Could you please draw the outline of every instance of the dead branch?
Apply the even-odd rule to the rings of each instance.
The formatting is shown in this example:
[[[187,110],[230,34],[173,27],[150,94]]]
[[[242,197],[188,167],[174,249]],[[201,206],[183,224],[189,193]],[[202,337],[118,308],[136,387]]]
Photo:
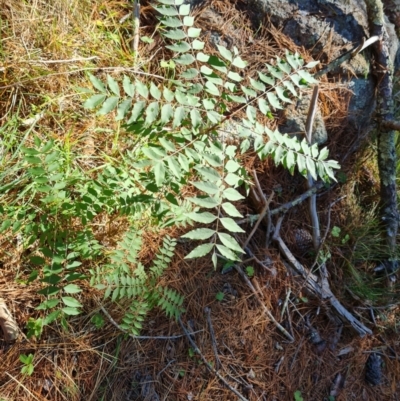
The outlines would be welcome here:
[[[209,328],[212,344],[214,354],[215,358],[215,362],[216,370],[219,370],[222,365],[218,354],[217,344],[216,341],[215,334],[211,319],[211,309],[207,307],[204,310],[206,314],[207,321]]]
[[[400,122],[392,121],[382,121],[381,124],[381,128],[384,128],[390,131],[391,130],[400,131]]]
[[[281,213],[286,213],[290,209],[300,204],[314,194],[325,185],[323,182],[317,182],[314,186],[305,192],[294,199],[282,205],[275,209],[270,210],[271,216]],[[237,220],[237,224],[242,224],[250,222],[256,220],[260,217],[260,213],[256,215],[253,215],[238,221]]]
[[[263,199],[264,201],[264,205],[262,210],[257,221],[248,237],[245,242],[244,241],[243,248],[244,248],[248,245],[251,239],[255,233],[259,225],[265,216],[265,215],[269,214],[268,212],[269,210],[269,206],[273,198],[274,194],[274,192],[272,192],[267,201],[264,197]],[[269,234],[267,230],[267,232],[267,237]]]
[[[323,302],[328,301],[331,305],[342,318],[348,321],[361,336],[368,334],[372,334],[371,330],[365,326],[348,311],[339,301],[332,292],[330,288],[329,283],[326,277],[318,277],[307,269],[300,263],[297,260],[288,248],[280,236],[280,229],[282,218],[277,223],[273,238],[275,242],[277,242],[279,249],[289,262],[292,267],[302,276],[305,281],[305,286],[313,295],[317,297]]]

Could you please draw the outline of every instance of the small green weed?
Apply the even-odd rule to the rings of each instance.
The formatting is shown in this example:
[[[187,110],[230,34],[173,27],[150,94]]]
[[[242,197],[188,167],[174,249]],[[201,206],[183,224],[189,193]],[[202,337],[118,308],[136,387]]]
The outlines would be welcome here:
[[[246,273],[250,278],[254,276],[255,272],[254,267],[250,266],[247,266],[245,269]]]
[[[300,390],[296,390],[294,393],[294,400],[297,401],[304,401],[304,399],[303,398]]]
[[[224,299],[225,295],[223,292],[218,292],[215,296],[216,300],[220,302]]]
[[[19,357],[20,361],[25,365],[21,368],[21,372],[24,376],[25,375],[31,376],[34,370],[33,359],[34,361],[34,355],[32,354],[27,355],[23,354],[22,353]]]
[[[101,329],[104,326],[105,322],[105,321],[103,317],[100,313],[96,313],[91,319],[91,321],[97,329]]]

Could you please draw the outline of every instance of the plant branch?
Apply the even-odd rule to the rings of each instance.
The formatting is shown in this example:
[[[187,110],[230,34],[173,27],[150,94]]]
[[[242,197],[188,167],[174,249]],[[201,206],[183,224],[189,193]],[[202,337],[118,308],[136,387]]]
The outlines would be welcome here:
[[[101,305],[100,304],[100,308],[109,320],[117,329],[130,337],[134,339],[143,340],[167,340],[176,339],[184,337],[183,335],[167,336],[136,336],[131,334],[120,326],[111,316],[105,308]],[[201,330],[196,332],[194,333],[197,333],[203,331]]]
[[[81,68],[70,71],[59,72],[47,74],[19,81],[9,85],[1,86],[0,89],[6,89],[22,85],[29,82],[32,82],[48,78],[48,77],[64,75],[73,74],[82,72],[87,71],[106,71],[111,70],[117,72],[121,72],[128,71],[136,74],[141,75],[152,77],[162,80],[166,80],[166,78],[162,76],[154,74],[148,73],[138,70],[134,67],[128,67],[112,66],[110,67],[91,67]]]
[[[320,242],[320,229],[319,220],[317,212],[316,199],[316,195],[312,194],[309,199],[309,209],[312,226],[313,234],[313,244],[315,252],[319,248]],[[314,88],[306,122],[306,137],[309,145],[312,146],[312,137],[313,133],[312,130],[315,117],[317,109],[317,102],[318,100],[319,88],[317,84]],[[308,170],[307,176],[307,180],[308,188],[310,189],[314,186],[314,181],[312,177],[310,172]]]

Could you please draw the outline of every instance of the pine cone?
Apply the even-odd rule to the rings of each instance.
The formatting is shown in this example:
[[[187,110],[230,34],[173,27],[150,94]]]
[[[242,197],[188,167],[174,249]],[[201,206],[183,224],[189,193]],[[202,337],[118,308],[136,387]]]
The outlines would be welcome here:
[[[381,362],[381,358],[378,354],[374,353],[371,353],[367,360],[366,365],[366,369],[365,378],[368,383],[373,386],[378,385],[380,384],[382,377]]]
[[[300,253],[304,255],[305,254],[313,249],[313,239],[311,234],[307,230],[303,229],[295,229],[294,231],[295,243],[297,248]]]

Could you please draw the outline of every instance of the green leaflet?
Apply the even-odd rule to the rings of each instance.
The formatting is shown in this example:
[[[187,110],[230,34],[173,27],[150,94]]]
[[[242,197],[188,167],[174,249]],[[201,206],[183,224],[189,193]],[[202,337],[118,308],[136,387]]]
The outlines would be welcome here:
[[[96,94],[98,95],[94,95],[87,100],[83,103],[83,107],[87,109],[91,109],[95,108],[103,103],[103,102],[106,98],[106,95],[104,94]]]
[[[203,181],[200,181],[196,182],[191,182],[192,184],[193,185],[200,190],[211,196],[217,194],[220,190],[220,189],[217,185],[212,182]]]
[[[201,228],[199,229],[191,230],[191,231],[183,235],[182,234],[182,238],[187,238],[197,240],[204,240],[209,238],[213,235],[215,234],[215,230],[210,229],[206,228]]]
[[[216,246],[217,248],[223,256],[229,260],[234,261],[239,260],[238,256],[230,249],[227,247],[223,245],[217,244]]]
[[[229,172],[233,173],[237,171],[242,166],[239,163],[234,160],[229,160],[225,165],[225,169]]]
[[[127,95],[132,98],[133,98],[135,90],[135,88],[131,81],[130,80],[126,75],[124,75],[123,82],[123,88],[126,94]]]
[[[74,298],[67,296],[65,296],[61,298],[63,302],[66,306],[73,307],[82,307],[82,305],[79,301]]]
[[[176,149],[175,145],[170,141],[163,137],[162,136],[159,140],[161,145],[163,146],[166,151],[174,152]]]
[[[182,53],[184,53],[190,50],[191,47],[190,46],[187,42],[179,42],[177,43],[172,45],[168,45],[165,47],[175,52]]]
[[[137,93],[143,97],[143,98],[147,99],[149,94],[149,91],[146,85],[140,81],[138,79],[135,83]]]
[[[228,200],[233,201],[244,199],[244,196],[242,195],[236,190],[232,188],[228,188],[223,191],[223,197]]]
[[[161,15],[166,16],[178,16],[179,14],[178,9],[177,11],[174,7],[162,6],[158,6],[154,7],[156,11],[158,11]],[[164,22],[165,24],[165,21]]]
[[[102,81],[93,75],[89,73],[88,75],[91,82],[94,87],[101,92],[104,93],[106,92],[106,88]]]
[[[194,17],[190,16],[185,16],[183,19],[183,24],[188,27],[194,26],[193,25],[194,21]]]
[[[174,113],[174,112],[170,103],[167,103],[163,105],[161,111],[161,123],[164,124],[168,123],[172,117]]]
[[[201,32],[201,30],[200,28],[196,28],[190,27],[187,32],[188,32],[188,37],[195,38],[199,37]]]
[[[186,112],[187,111],[185,107],[181,106],[180,106],[175,109],[173,123],[173,127],[177,127],[181,125],[183,119],[185,118]]]
[[[223,245],[232,250],[236,252],[243,253],[245,253],[242,249],[238,243],[231,235],[224,233],[218,233],[218,236]]]
[[[217,216],[213,215],[212,213],[206,212],[192,212],[187,214],[187,216],[192,220],[196,222],[205,224],[209,224],[213,222],[217,219]]]
[[[164,36],[170,39],[177,40],[181,40],[186,38],[186,35],[184,31],[179,29],[172,29],[167,32],[163,33],[163,37]]]
[[[197,258],[202,257],[206,255],[213,249],[214,245],[212,244],[203,244],[198,246],[194,249],[187,255],[186,254],[185,259]]]
[[[108,87],[112,93],[118,97],[120,96],[120,92],[118,83],[114,78],[109,75],[107,75],[107,81]]]
[[[130,109],[132,105],[132,100],[133,99],[129,98],[120,103],[117,109],[117,113],[116,120],[117,121],[123,120],[126,115]]]
[[[108,98],[104,101],[104,102],[102,106],[97,113],[99,115],[104,115],[109,113],[114,110],[117,106],[118,105],[119,97],[113,96]]]
[[[146,110],[146,118],[145,122],[147,126],[149,126],[157,119],[159,112],[159,103],[157,102],[153,102],[151,103],[150,103]]]
[[[219,45],[217,45],[218,50],[222,57],[231,62],[232,62],[233,59],[232,54],[228,49],[223,46]]]
[[[157,100],[160,100],[161,94],[161,92],[156,85],[152,82],[150,85],[150,93],[153,98]]]
[[[228,217],[224,217],[219,219],[222,224],[226,230],[227,229],[230,232],[237,232],[237,233],[241,232],[245,232],[233,219]]]
[[[193,50],[202,50],[204,48],[205,44],[205,43],[197,39],[192,42],[192,46]]]
[[[189,197],[188,200],[197,205],[206,208],[213,208],[217,206],[218,206],[219,203],[217,199],[211,197],[199,198],[201,197],[192,198],[194,197]]]
[[[173,28],[177,28],[182,26],[182,23],[180,19],[178,18],[172,17],[162,18],[162,24],[168,27]]]
[[[242,215],[237,209],[234,205],[228,202],[225,202],[221,205],[226,214],[232,217],[239,217],[239,218],[243,217]]]
[[[139,116],[140,117],[144,110],[146,103],[145,101],[137,101],[134,105],[131,115],[130,119],[127,122],[127,124],[130,124],[138,120]]]

